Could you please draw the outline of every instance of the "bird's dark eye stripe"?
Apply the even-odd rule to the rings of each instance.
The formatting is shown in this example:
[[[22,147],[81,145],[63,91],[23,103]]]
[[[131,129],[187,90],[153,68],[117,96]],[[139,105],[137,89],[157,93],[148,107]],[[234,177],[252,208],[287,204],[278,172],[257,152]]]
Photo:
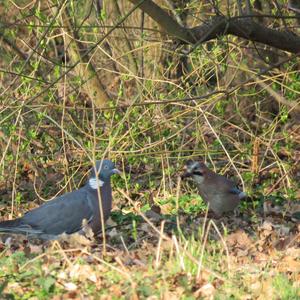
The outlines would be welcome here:
[[[194,171],[193,173],[194,175],[203,176],[203,173],[199,171]]]

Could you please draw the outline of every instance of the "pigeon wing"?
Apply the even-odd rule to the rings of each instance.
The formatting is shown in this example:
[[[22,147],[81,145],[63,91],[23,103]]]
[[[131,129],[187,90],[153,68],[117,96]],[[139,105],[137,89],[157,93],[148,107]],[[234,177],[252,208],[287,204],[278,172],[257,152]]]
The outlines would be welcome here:
[[[79,190],[68,193],[54,199],[42,205],[41,206],[26,213],[22,219],[22,223],[25,225],[29,225],[32,229],[39,231],[45,234],[56,235],[64,233],[70,234],[79,231],[82,227],[83,220],[86,219],[89,224],[93,217],[93,210],[85,190],[80,188]]]

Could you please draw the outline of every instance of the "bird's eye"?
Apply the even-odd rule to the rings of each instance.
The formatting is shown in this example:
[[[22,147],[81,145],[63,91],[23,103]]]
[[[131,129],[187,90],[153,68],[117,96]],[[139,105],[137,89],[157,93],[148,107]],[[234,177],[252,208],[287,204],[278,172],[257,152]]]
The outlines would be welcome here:
[[[195,169],[197,170],[194,170],[193,174],[195,175],[202,176],[203,176],[203,172],[200,172],[202,171]]]
[[[104,169],[108,169],[108,166],[106,165],[105,164]]]

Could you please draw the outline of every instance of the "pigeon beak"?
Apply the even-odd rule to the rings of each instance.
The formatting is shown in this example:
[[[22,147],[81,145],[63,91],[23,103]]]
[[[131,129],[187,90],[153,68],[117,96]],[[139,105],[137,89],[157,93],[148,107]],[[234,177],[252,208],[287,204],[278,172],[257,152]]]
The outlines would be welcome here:
[[[115,168],[115,169],[112,170],[112,173],[115,174],[122,175],[122,172],[119,170]]]

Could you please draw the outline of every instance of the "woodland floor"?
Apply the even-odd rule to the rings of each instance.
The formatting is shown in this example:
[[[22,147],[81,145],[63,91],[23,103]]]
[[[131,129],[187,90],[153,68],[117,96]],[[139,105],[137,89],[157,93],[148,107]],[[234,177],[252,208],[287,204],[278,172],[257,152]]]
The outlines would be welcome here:
[[[88,231],[86,239],[81,236],[63,237],[58,241],[43,242],[36,240],[28,240],[23,236],[8,237],[3,235],[1,243],[0,274],[2,299],[190,299],[300,299],[300,223],[285,212],[290,204],[284,206],[266,205],[263,210],[247,210],[216,220],[206,216],[206,212],[188,213],[181,211],[176,215],[166,213],[173,210],[169,204],[154,207],[143,214],[137,206],[119,211],[117,203],[106,228],[106,245],[104,250],[103,236],[94,238]],[[194,206],[199,200],[197,196],[190,196],[189,203]]]

